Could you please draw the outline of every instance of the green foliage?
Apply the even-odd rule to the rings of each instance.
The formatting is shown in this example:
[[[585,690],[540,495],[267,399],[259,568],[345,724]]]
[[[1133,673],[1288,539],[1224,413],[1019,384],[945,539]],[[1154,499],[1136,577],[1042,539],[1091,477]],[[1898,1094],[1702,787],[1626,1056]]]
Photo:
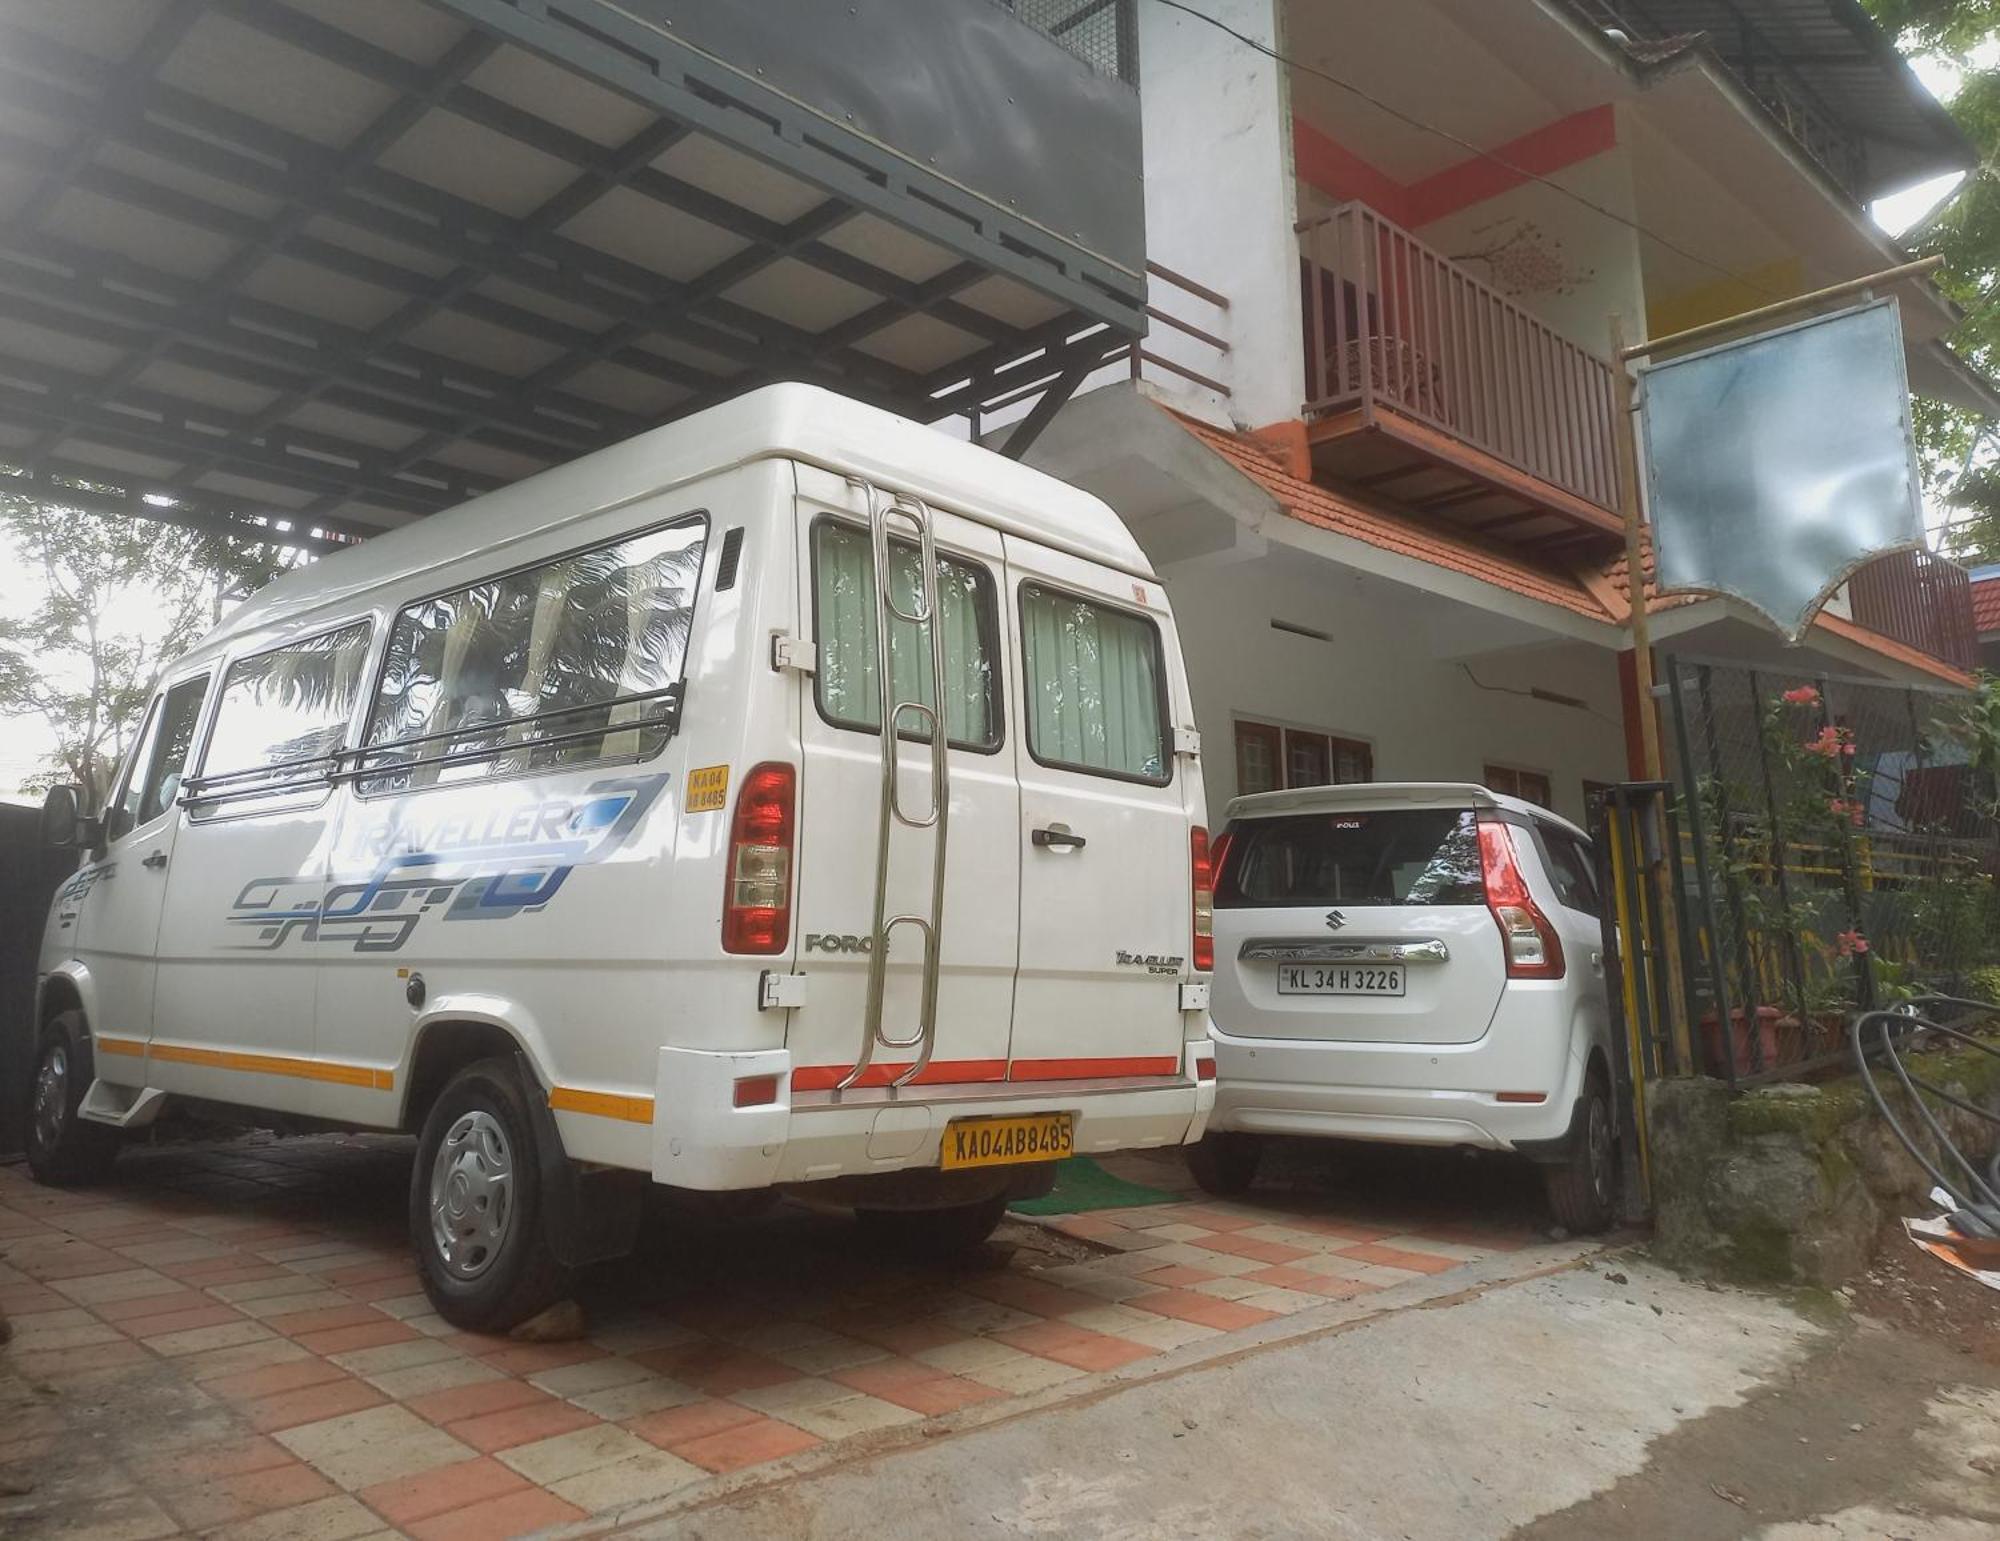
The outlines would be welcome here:
[[[2000,212],[2000,64],[1975,64],[1975,57],[1992,61],[2000,34],[2000,0],[1862,0],[1907,55],[1936,57],[1954,66],[1962,81],[1948,108],[1979,153],[1979,163],[1955,198],[1904,240],[1921,254],[1942,253],[1947,259],[1939,284],[1967,313],[1951,340],[1953,348],[1990,379],[2000,379]],[[1959,512],[1952,543],[1953,554],[1967,561],[2000,561],[2000,468],[1986,463],[2000,447],[1995,427],[1962,410],[1922,401],[1916,415],[1917,435],[1928,489]]]
[[[93,803],[101,803],[156,671],[213,625],[225,608],[296,562],[299,553],[274,545],[241,541],[144,519],[112,517],[34,502],[0,490],[0,526],[33,581],[35,596],[27,613],[0,617],[0,716],[38,715],[54,730],[58,745],[38,783],[78,782]]]

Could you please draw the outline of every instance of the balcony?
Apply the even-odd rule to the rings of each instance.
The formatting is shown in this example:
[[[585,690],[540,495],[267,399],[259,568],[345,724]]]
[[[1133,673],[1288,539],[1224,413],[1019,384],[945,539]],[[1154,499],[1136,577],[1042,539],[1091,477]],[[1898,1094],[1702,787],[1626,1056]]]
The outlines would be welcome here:
[[[1611,369],[1535,316],[1363,204],[1352,203],[1301,229],[1306,345],[1307,419],[1316,470],[1326,481],[1364,491],[1508,542],[1543,549],[1603,545],[1622,530],[1615,511],[1614,404]]]
[[[1965,568],[1925,551],[1907,551],[1879,559],[1855,572],[1849,591],[1854,622],[1968,673],[1978,666],[1978,639],[1974,620],[1971,581]]]

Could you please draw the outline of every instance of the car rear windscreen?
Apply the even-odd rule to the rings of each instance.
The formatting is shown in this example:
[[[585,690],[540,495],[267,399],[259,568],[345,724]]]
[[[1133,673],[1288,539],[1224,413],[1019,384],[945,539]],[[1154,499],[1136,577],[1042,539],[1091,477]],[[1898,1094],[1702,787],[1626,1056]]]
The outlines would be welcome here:
[[[1431,906],[1484,904],[1477,820],[1472,810],[1398,809],[1385,811],[1326,813],[1240,820],[1230,826],[1231,839],[1215,901],[1218,909],[1334,905],[1371,906]]]

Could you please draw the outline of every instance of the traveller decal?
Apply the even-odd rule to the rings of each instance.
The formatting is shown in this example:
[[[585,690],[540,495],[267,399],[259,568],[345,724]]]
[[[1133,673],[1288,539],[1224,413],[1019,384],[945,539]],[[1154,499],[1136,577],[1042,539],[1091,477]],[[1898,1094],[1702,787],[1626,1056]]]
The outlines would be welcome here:
[[[263,877],[244,884],[226,919],[255,936],[234,946],[240,950],[276,950],[289,942],[345,944],[360,953],[398,952],[426,916],[439,912],[443,921],[503,920],[547,906],[576,867],[597,864],[625,843],[666,785],[667,775],[594,782],[581,797],[557,797],[424,823],[395,816],[360,830],[335,858],[335,875],[322,894],[318,882],[293,876]],[[342,872],[358,869],[366,875],[345,879]]]

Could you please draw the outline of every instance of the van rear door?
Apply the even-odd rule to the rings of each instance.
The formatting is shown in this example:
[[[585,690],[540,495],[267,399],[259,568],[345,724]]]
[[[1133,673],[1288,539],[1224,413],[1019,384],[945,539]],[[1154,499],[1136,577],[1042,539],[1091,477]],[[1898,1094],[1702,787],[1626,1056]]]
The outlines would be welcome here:
[[[1179,988],[1190,967],[1192,908],[1190,839],[1199,779],[1176,758],[1173,726],[1184,719],[1184,686],[1162,586],[1010,535],[1004,537],[1024,718],[1012,755],[1020,777],[1021,959],[1014,1013],[1011,1072],[1016,1080],[1176,1074],[1180,1071],[1185,1028]]]
[[[809,977],[803,1005],[792,1012],[788,1037],[797,1091],[830,1090],[850,1073],[863,1051],[884,779],[880,732],[885,710],[878,656],[878,610],[868,492],[817,468],[801,465],[797,540],[803,581],[800,632],[814,644],[814,669],[801,704],[802,780],[795,837],[799,861],[794,920],[800,969]],[[1020,815],[1007,710],[1007,621],[1001,606],[1002,546],[997,531],[928,507],[937,564],[938,617],[944,658],[947,809],[934,1044],[916,1084],[1001,1082],[1006,1075],[1018,940]],[[886,916],[931,917],[937,830],[890,821]],[[922,1026],[924,944],[919,926],[893,926],[880,1027],[888,1039],[914,1040]],[[920,527],[877,491],[894,606],[906,616],[923,612]],[[909,710],[899,718],[897,794],[904,814],[921,823],[931,813],[936,788],[928,719]],[[934,705],[935,691],[926,626],[890,616],[891,701]],[[918,1050],[877,1045],[858,1085],[886,1085],[910,1070]]]

